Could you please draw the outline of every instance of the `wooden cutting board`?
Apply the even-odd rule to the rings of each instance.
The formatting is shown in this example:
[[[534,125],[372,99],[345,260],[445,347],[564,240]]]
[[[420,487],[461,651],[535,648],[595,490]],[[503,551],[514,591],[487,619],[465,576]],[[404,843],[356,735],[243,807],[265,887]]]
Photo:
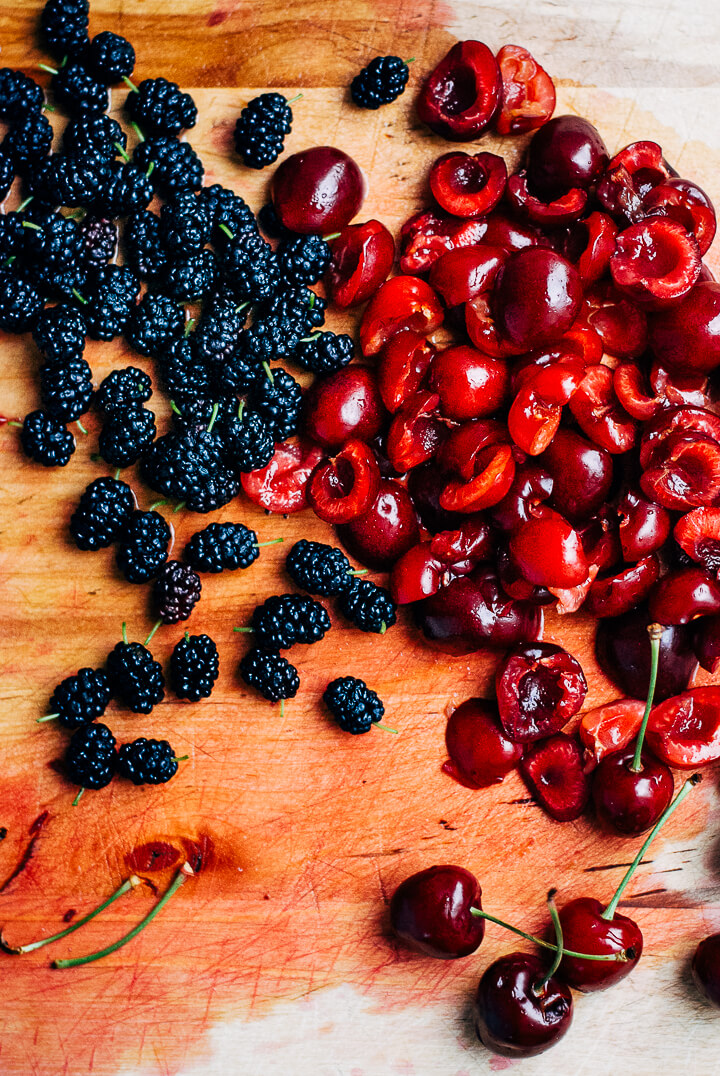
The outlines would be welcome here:
[[[236,673],[244,643],[231,629],[247,622],[255,603],[287,586],[282,567],[287,545],[301,536],[328,541],[331,531],[308,513],[286,519],[265,515],[242,500],[206,519],[165,509],[178,553],[194,530],[213,519],[244,521],[264,539],[284,537],[245,572],[203,578],[203,594],[188,627],[211,634],[221,650],[221,676],[211,699],[193,706],[168,699],[145,718],[111,707],[106,718],[120,740],[165,736],[188,761],[167,788],[135,789],[119,781],[71,807],[74,791],[56,771],[65,736],[50,725],[35,725],[56,682],[83,665],[101,665],[126,620],[131,638],[143,640],[151,625],[147,588],[126,584],[114,567],[113,552],[82,553],[68,540],[67,521],[84,486],[106,470],[90,458],[97,444],[98,420],[91,414],[69,467],[49,472],[24,460],[14,428],[0,426],[0,575],[3,590],[2,779],[0,786],[0,919],[12,944],[35,939],[92,908],[135,869],[146,884],[64,943],[21,958],[2,957],[0,1071],[9,1076],[73,1074],[285,1074],[461,1076],[509,1067],[475,1043],[468,1004],[482,968],[514,943],[494,928],[476,957],[446,964],[415,957],[394,944],[387,934],[387,899],[402,877],[435,862],[463,863],[481,878],[487,909],[531,929],[542,926],[545,891],[609,898],[636,844],[600,835],[591,821],[556,826],[533,805],[516,775],[490,791],[470,792],[443,776],[445,712],[469,695],[490,693],[495,659],[484,655],[453,659],[424,647],[406,617],[384,637],[366,637],[337,621],[324,643],[292,652],[303,686],[284,714],[247,691]],[[581,112],[598,125],[611,150],[639,137],[655,137],[680,172],[694,177],[720,204],[720,147],[688,136],[684,126],[695,114],[704,133],[713,82],[701,58],[716,24],[711,2],[696,5],[691,38],[678,40],[669,80],[661,76],[660,17],[639,8],[605,30],[574,0],[546,25],[511,2],[505,10],[398,0],[296,4],[193,1],[167,5],[136,1],[93,4],[92,30],[113,29],[130,37],[138,52],[137,78],[162,74],[192,89],[201,116],[189,139],[205,161],[207,180],[228,183],[258,209],[265,199],[267,176],[245,170],[230,152],[233,122],[248,99],[267,87],[302,93],[287,151],[327,142],[352,153],[369,175],[369,191],[361,218],[378,217],[394,230],[425,201],[428,164],[447,146],[417,124],[411,107],[416,84],[459,35],[526,43],[559,79],[559,111]],[[607,995],[578,999],[575,1028],[551,1055],[514,1066],[524,1075],[566,1073],[650,1072],[681,1057],[687,1073],[714,1073],[720,1020],[695,999],[686,966],[696,940],[720,925],[714,772],[669,825],[623,901],[645,932],[646,954],[633,977]],[[326,683],[339,673],[361,674],[385,701],[388,721],[401,735],[345,736],[333,727],[318,704]],[[399,102],[374,114],[351,106],[346,86],[362,64],[383,51],[416,57],[410,89]],[[98,964],[67,971],[49,970],[50,957],[87,953],[121,935],[141,918],[186,856],[202,868],[138,940]],[[11,419],[37,406],[37,354],[28,340],[2,337],[0,412]],[[594,662],[590,620],[548,616],[546,634],[580,658],[589,679],[588,707],[617,696]],[[30,70],[42,54],[28,47],[39,4],[0,5],[1,62]],[[97,381],[119,365],[152,366],[119,344],[89,344],[87,353]],[[647,109],[652,85],[673,91],[675,126]],[[613,40],[620,51],[607,61],[614,75],[603,81],[593,43]],[[164,662],[183,630],[164,626],[151,645]],[[634,84],[630,62],[656,41],[658,49]],[[665,30],[681,25],[682,6],[676,1],[664,7]],[[130,473],[142,508],[156,498]],[[328,326],[345,330],[353,321],[329,316]],[[500,147],[513,160],[522,142]],[[166,401],[152,403],[165,425]],[[112,92],[116,110],[125,92]]]

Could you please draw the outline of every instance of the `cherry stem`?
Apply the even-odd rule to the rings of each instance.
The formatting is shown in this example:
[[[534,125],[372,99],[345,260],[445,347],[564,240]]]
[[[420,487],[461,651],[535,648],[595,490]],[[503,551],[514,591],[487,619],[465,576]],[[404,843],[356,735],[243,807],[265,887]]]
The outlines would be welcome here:
[[[495,917],[481,909],[471,907],[470,912],[474,917],[484,919],[518,935],[529,941],[534,943],[543,948],[557,951],[557,945],[523,931]],[[581,954],[563,947],[563,953],[569,956],[598,961],[613,962],[627,962],[627,957],[625,952],[613,954]]]
[[[563,946],[563,935],[562,926],[555,901],[556,889],[551,889],[547,895],[547,902],[556,937],[556,952],[552,963],[543,979],[532,987],[533,993],[537,996],[542,996],[545,992],[547,984],[557,971],[564,955]]]
[[[613,897],[602,914],[602,918],[609,921],[613,919],[616,909],[624,891],[654,838],[670,816],[696,785],[701,782],[702,777],[699,773],[695,773],[685,782],[676,796],[663,813],[642,845],[619,885]]]
[[[80,787],[75,798],[74,799],[71,806],[76,807],[79,803],[85,791],[85,787]]]
[[[216,421],[219,410],[219,402],[215,402],[211,415],[209,423],[207,427],[207,432],[210,433]]]
[[[185,881],[189,877],[193,876],[194,872],[187,862],[179,870],[165,893],[142,921],[126,935],[100,951],[84,956],[70,959],[54,961],[52,966],[57,969],[79,966],[96,961],[114,952],[135,938],[152,920],[161,910]]]
[[[145,640],[143,645],[147,646],[152,639],[159,628],[163,622],[161,617],[156,622],[148,635]]]
[[[385,732],[392,733],[390,734],[398,735],[398,730],[389,727],[379,722],[374,722],[371,727],[379,729]]]
[[[642,721],[639,730],[633,760],[629,770],[634,773],[642,772],[641,756],[647,725],[653,704],[657,680],[659,660],[660,642],[664,629],[662,625],[653,622],[647,628],[651,651],[651,664],[647,698]]]
[[[284,538],[280,537],[275,539],[262,542],[258,542],[254,543],[254,548],[260,548],[282,543],[284,542]]]
[[[341,232],[336,232],[328,234],[322,237],[324,242],[328,242],[340,237]]]
[[[120,887],[108,898],[93,910],[58,933],[34,942],[18,947],[11,947],[5,942],[0,932],[0,947],[4,952],[14,955],[29,953],[63,938],[77,930],[101,913],[122,896],[142,882],[136,875],[132,875],[122,883]]]
[[[292,98],[285,102],[289,105],[300,99],[304,96],[302,92],[299,92]]]
[[[127,76],[123,76],[122,79],[129,88],[134,92],[138,92],[137,88],[133,82]]]

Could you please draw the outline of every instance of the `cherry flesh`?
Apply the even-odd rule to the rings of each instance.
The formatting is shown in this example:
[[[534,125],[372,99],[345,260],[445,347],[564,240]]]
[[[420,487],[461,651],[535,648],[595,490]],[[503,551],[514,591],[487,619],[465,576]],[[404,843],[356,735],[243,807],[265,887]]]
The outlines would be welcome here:
[[[527,749],[520,764],[521,774],[537,802],[550,817],[559,822],[573,821],[583,814],[590,799],[590,781],[585,771],[583,753],[576,739],[561,732],[531,744]]]
[[[673,531],[674,538],[682,550],[691,558],[709,571],[717,572],[720,567],[720,508],[695,508],[677,522]]]
[[[366,194],[365,178],[357,163],[343,151],[330,146],[319,146],[292,155],[284,160],[274,173],[271,190],[273,205],[282,224],[292,231],[304,234],[325,234],[343,229],[358,212]]]
[[[591,992],[606,989],[626,977],[638,963],[643,951],[643,936],[637,924],[628,917],[616,912],[610,920],[603,917],[604,906],[594,898],[582,897],[571,901],[562,907],[559,912],[563,933],[563,943],[569,949],[585,953],[613,955],[627,954],[626,961],[590,961],[575,957],[563,956],[557,976],[568,985],[584,992]]]
[[[385,410],[378,388],[375,372],[366,366],[354,364],[337,371],[326,378],[316,380],[304,397],[305,431],[311,439],[328,449],[338,448],[350,440],[370,441],[381,431],[385,415]]]
[[[514,741],[522,743],[540,739],[560,730],[581,707],[587,692],[587,683],[579,662],[564,649],[554,644],[538,642],[517,646],[509,652],[500,664],[496,674],[496,691],[500,720],[506,735]]]
[[[481,908],[481,890],[478,880],[466,869],[451,865],[437,865],[416,873],[402,882],[393,895],[390,905],[390,921],[394,933],[412,948],[425,955],[443,959],[456,959],[473,953],[483,941],[485,927],[484,919],[471,916],[470,908]]]
[[[450,141],[468,141],[477,137],[491,123],[501,104],[502,81],[498,64],[491,51],[481,42],[466,40],[455,44],[428,77],[421,91],[417,104],[418,117],[435,132]]]
[[[339,536],[350,555],[361,562],[364,566],[378,570],[387,570],[418,541],[418,526],[415,511],[407,490],[396,480],[382,478],[375,496],[366,510],[356,518],[339,528]]]
[[[517,134],[537,129],[551,117],[555,107],[556,95],[554,83],[548,74],[525,48],[510,44],[502,47],[497,55],[503,85],[501,110],[496,121],[496,130],[500,135]]]
[[[443,770],[467,787],[477,789],[501,782],[517,765],[523,754],[523,746],[505,737],[499,721],[496,706],[484,699],[474,698],[467,700],[455,709],[448,720],[446,731],[446,745],[451,761],[443,765]]]
[[[647,729],[647,742],[652,751],[669,766],[680,768],[694,768],[717,760],[720,756],[720,687],[709,686],[692,689],[662,702],[653,709]]]
[[[281,443],[276,445],[274,455],[266,467],[241,475],[241,486],[251,502],[268,511],[283,514],[298,512],[308,507],[307,486],[310,475],[323,457],[323,450],[304,439],[295,444]]]
[[[385,226],[375,219],[361,224],[345,226],[332,245],[332,256],[326,279],[328,293],[334,304],[341,309],[358,306],[370,298],[387,277],[392,267],[395,253],[394,240]]]
[[[487,968],[480,981],[475,1000],[475,1026],[478,1037],[487,1048],[500,1055],[512,1058],[534,1056],[547,1050],[567,1032],[572,1021],[573,1005],[571,991],[555,976],[551,977],[539,991],[536,986],[543,981],[547,964],[540,956],[521,952],[514,952],[498,959]]]
[[[372,503],[380,487],[380,473],[373,451],[363,441],[349,441],[333,459],[320,462],[310,476],[307,489],[307,501],[321,520],[338,525],[363,515]]]
[[[457,151],[443,155],[436,160],[431,169],[429,180],[431,190],[438,204],[447,212],[465,218],[479,217],[488,214],[498,203],[504,192],[507,180],[507,168],[503,158],[491,153],[480,153],[472,155]]]

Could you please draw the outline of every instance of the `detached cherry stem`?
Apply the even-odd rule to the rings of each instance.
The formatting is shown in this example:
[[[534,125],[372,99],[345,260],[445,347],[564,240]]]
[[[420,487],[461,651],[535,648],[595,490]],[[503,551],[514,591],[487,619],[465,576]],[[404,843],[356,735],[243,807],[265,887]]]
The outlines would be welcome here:
[[[471,907],[470,912],[474,917],[483,919],[493,923],[543,948],[556,951],[556,945],[543,939],[523,931],[497,918],[481,909]],[[569,956],[596,961],[611,962],[626,962],[628,958],[624,952],[615,954],[581,954],[563,947],[562,953]]]
[[[699,773],[695,773],[685,782],[676,796],[663,813],[643,843],[623,878],[610,902],[601,914],[603,919],[611,921],[614,917],[618,905],[624,891],[654,838],[670,816],[697,784],[701,783],[702,777]]]
[[[61,939],[79,929],[106,909],[122,896],[137,886],[141,884],[141,879],[134,874],[127,878],[114,893],[93,910],[60,932],[43,939],[17,947],[8,946],[0,931],[0,949],[8,954],[17,955],[28,953],[36,950]]]
[[[641,756],[646,730],[653,704],[657,680],[659,662],[660,642],[665,627],[657,623],[651,623],[647,629],[650,641],[651,655],[651,664],[647,698],[642,721],[638,733],[633,761],[630,767],[631,772],[636,773],[642,772]]]
[[[117,941],[103,949],[85,956],[75,958],[53,961],[52,968],[61,969],[78,966],[96,961],[118,950],[136,937],[152,920],[172,897],[188,877],[194,876],[194,872],[187,861],[177,872],[173,880],[165,893],[142,921],[132,930]]]

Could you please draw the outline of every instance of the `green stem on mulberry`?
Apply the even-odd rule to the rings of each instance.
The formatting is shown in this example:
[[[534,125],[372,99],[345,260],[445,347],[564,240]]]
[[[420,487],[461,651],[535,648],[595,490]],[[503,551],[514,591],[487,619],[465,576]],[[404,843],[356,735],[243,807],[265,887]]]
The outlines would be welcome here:
[[[389,727],[379,722],[374,722],[371,727],[379,729],[385,732],[392,733],[390,734],[398,735],[398,730]]]
[[[280,537],[275,539],[262,542],[253,543],[254,548],[260,548],[282,543],[284,542],[284,538]]]
[[[141,880],[135,875],[130,875],[114,893],[93,910],[58,933],[31,943],[17,947],[11,947],[5,941],[0,930],[0,949],[6,953],[13,955],[19,955],[29,953],[61,939],[76,931],[112,905],[116,900],[141,884]]]
[[[125,162],[130,162],[130,156],[120,142],[114,142],[113,145],[114,147]]]
[[[60,70],[58,68],[54,68],[49,65],[42,63],[37,64],[38,69],[42,70],[56,76]]]
[[[229,227],[223,222],[218,225],[218,226],[221,231],[231,240],[235,238],[235,235]]]
[[[184,332],[184,336],[187,338],[190,334],[195,323],[195,318],[189,318],[185,325]],[[175,408],[177,414],[181,413]],[[171,400],[171,406],[174,406]]]
[[[53,114],[56,110],[54,106],[50,105],[45,101],[41,107],[41,111],[49,112]]]
[[[125,645],[128,645],[128,641],[127,632],[126,622],[123,622],[121,628],[122,640]]]
[[[148,635],[145,640],[143,645],[147,647],[150,642],[163,622],[161,617],[156,622]]]
[[[23,428],[23,424],[19,421],[13,420],[9,420],[11,421],[8,421],[7,425],[19,428]]]
[[[128,76],[122,76],[122,79],[125,83],[130,89],[132,91],[137,93],[138,89]]]
[[[331,233],[322,237],[324,242],[329,242],[337,238],[341,235],[341,232],[334,232],[336,233]]]
[[[11,266],[16,259],[16,255],[11,255],[4,261],[3,265],[7,268]]]
[[[140,143],[146,141],[145,137],[140,127],[136,122],[132,121],[130,125],[134,131]]]
[[[643,843],[620,883],[610,902],[601,914],[602,918],[608,921],[612,921],[619,902],[624,891],[654,838],[670,816],[697,784],[701,783],[702,777],[699,773],[695,773],[685,781],[679,792],[663,813]]]
[[[155,917],[185,881],[195,873],[187,862],[178,871],[167,890],[154,907],[136,927],[117,941],[103,949],[91,954],[81,957],[54,961],[52,967],[58,969],[63,969],[87,964],[99,960],[121,948],[135,938]]]
[[[381,622],[381,626],[379,634],[385,635],[384,634],[386,633],[387,629],[387,624],[384,620]]]
[[[212,432],[212,430],[217,418],[219,410],[219,402],[215,402],[207,429],[208,433]]]
[[[71,290],[74,297],[83,305],[89,305],[89,301],[75,288],[72,288]]]
[[[148,511],[150,512],[155,511],[158,507],[163,506],[168,504],[168,500],[162,499],[155,502],[149,507]]]
[[[321,335],[320,331],[314,333],[309,336],[301,338],[299,342],[314,342]]]
[[[181,417],[182,413],[178,408],[173,400],[170,400],[170,406],[173,413]]]
[[[179,512],[186,506],[186,502],[184,501],[180,501],[173,509],[173,514],[177,514]]]
[[[186,756],[173,756],[173,760],[177,763],[188,760],[190,756],[188,755],[184,755]]]
[[[662,625],[652,622],[647,628],[651,651],[651,663],[648,690],[645,708],[641,724],[638,733],[633,760],[630,766],[630,771],[639,774],[642,770],[641,756],[646,730],[653,704],[657,680],[659,660],[660,643],[664,629]]]
[[[86,427],[81,423],[80,419],[76,420],[76,424],[82,433],[86,436],[88,435],[88,431]]]
[[[238,314],[251,305],[251,303],[249,300],[241,303],[235,308],[235,314]]]
[[[115,471],[114,476],[115,481],[118,481],[120,476],[121,470],[119,466]]]
[[[22,213],[27,207],[34,199],[34,195],[30,195],[19,204],[17,211],[18,213]]]
[[[85,788],[81,786],[78,791],[77,794],[72,802],[71,806],[75,807],[79,804],[82,797],[85,791]]]
[[[274,386],[274,377],[273,372],[269,365],[267,361],[263,361],[262,365],[271,384]]]
[[[22,224],[23,227],[29,229],[40,232],[42,231],[42,227],[30,221],[23,221]]]
[[[362,576],[368,574],[369,570],[370,569],[365,568],[361,569],[352,569],[347,572],[348,575],[355,577]]]
[[[294,97],[290,99],[286,99],[286,103],[289,105],[300,99],[304,96],[302,92],[298,92]]]
[[[155,168],[155,161],[150,161],[147,169],[145,173],[146,178],[150,179],[151,176]]]

